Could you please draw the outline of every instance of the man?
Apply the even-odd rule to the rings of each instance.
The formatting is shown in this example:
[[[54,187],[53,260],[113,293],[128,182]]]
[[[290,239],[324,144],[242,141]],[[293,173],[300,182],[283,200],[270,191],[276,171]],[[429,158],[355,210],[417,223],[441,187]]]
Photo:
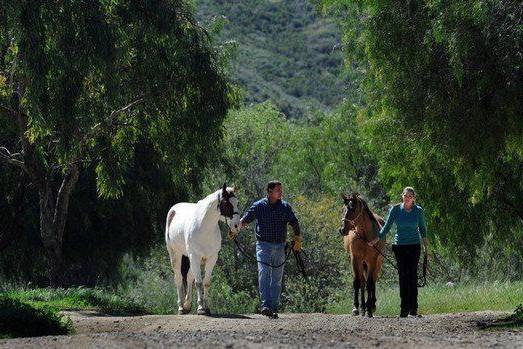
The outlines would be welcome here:
[[[240,221],[240,229],[246,226],[255,219],[257,220],[256,229],[256,252],[257,260],[272,265],[279,265],[285,261],[285,249],[287,234],[287,224],[290,224],[294,232],[294,250],[299,252],[301,249],[302,238],[298,221],[291,207],[287,202],[282,200],[282,186],[280,181],[270,181],[267,186],[268,196],[254,203]],[[282,284],[283,266],[274,268],[258,262],[258,272],[259,288],[261,303],[261,313],[266,316],[273,318],[278,318],[277,310],[279,303]]]

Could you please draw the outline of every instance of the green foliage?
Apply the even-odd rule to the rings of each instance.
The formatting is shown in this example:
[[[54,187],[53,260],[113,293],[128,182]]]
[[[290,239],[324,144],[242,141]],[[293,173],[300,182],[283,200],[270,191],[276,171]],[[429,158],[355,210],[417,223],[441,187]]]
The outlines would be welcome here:
[[[248,287],[249,283],[253,278],[252,270],[248,279],[243,281],[244,285],[233,288],[231,284],[228,282],[230,278],[226,276],[227,272],[226,268],[222,266],[217,266],[213,272],[212,279],[212,286],[209,291],[211,308],[213,313],[220,314],[231,314],[256,313],[259,308],[259,303],[257,293],[253,289]],[[223,252],[221,256],[222,261],[225,255]]]
[[[419,304],[419,310],[421,314],[431,314],[461,312],[481,311],[485,310],[500,311],[511,311],[523,295],[523,285],[521,281],[515,282],[459,283],[452,287],[439,283],[429,285],[424,288],[420,288],[418,300]],[[376,294],[377,298],[377,308],[376,315],[399,315],[400,305],[399,290],[397,286],[393,287],[384,287],[379,282]],[[327,312],[337,314],[346,314],[351,312],[352,308],[352,297],[343,298],[328,306]]]
[[[523,248],[519,241],[523,220],[521,201],[523,190],[521,156],[523,152],[522,93],[521,67],[523,62],[521,52],[522,27],[518,23],[521,6],[511,1],[455,1],[451,3],[419,0],[401,3],[389,1],[323,1],[324,5],[336,16],[344,32],[343,37],[348,66],[356,74],[363,76],[364,103],[359,106],[359,122],[367,147],[378,161],[380,177],[392,196],[396,196],[404,185],[413,185],[420,194],[420,201],[429,216],[429,228],[438,244],[449,249],[468,267],[478,264],[476,251],[489,235],[493,235],[491,250],[499,251],[509,244],[520,261]]]
[[[365,154],[360,137],[356,134],[355,115],[353,108],[343,107],[331,114],[319,114],[310,120],[299,122],[285,118],[272,103],[267,102],[230,112],[224,124],[227,131],[223,143],[225,149],[222,162],[209,169],[206,184],[207,191],[212,191],[216,184],[224,181],[226,175],[233,178],[242,190],[241,197],[249,201],[266,195],[266,184],[269,180],[277,178],[284,183],[284,190],[292,197],[302,194],[313,195],[321,193],[332,196],[351,190],[367,193],[382,205],[383,190],[376,178],[376,163]]]
[[[12,298],[38,308],[44,307],[55,310],[77,310],[94,309],[109,315],[138,315],[146,313],[145,308],[140,304],[133,302],[126,298],[112,292],[98,288],[94,289],[79,287],[74,288],[47,288],[25,289],[15,288],[12,290],[8,291],[8,295]]]
[[[229,44],[233,41],[238,43],[237,58],[231,72],[232,78],[246,90],[246,100],[247,104],[264,102],[269,99],[288,117],[301,118],[310,114],[315,110],[324,110],[333,109],[341,100],[344,93],[351,87],[349,79],[342,74],[342,53],[334,47],[339,41],[339,32],[332,20],[319,16],[312,3],[292,0],[281,1],[251,0],[237,2],[198,0],[199,17],[205,23],[219,23],[223,30],[220,36],[225,44]]]
[[[167,251],[163,245],[152,249],[151,252],[142,258],[133,257],[127,254],[122,260],[119,267],[119,279],[114,287],[117,294],[124,295],[125,299],[129,299],[134,303],[141,304],[148,313],[157,314],[177,314],[177,296],[176,287],[174,281],[174,274],[171,268]]]
[[[17,55],[3,54],[0,60],[0,71],[11,71],[12,79],[7,86],[10,90],[0,102],[11,109],[19,109],[9,98],[23,81],[20,105],[29,118],[30,128],[26,131],[31,142],[35,144],[39,156],[49,167],[59,163],[61,170],[65,170],[71,161],[85,160],[96,161],[97,188],[102,197],[121,197],[127,169],[132,165],[135,146],[146,139],[153,145],[151,151],[158,152],[173,178],[195,184],[198,178],[198,169],[203,167],[213,154],[211,150],[221,136],[221,123],[229,106],[228,85],[220,74],[213,50],[205,31],[195,24],[191,14],[183,2],[159,1],[144,5],[121,2],[94,2],[87,5],[80,2],[70,2],[63,4],[41,4],[34,6],[16,2],[8,2],[5,7],[7,21],[1,45]],[[145,15],[149,19],[146,25],[142,20]]]
[[[516,325],[523,326],[523,304],[519,304],[514,311],[515,312],[505,319],[509,321]]]
[[[46,306],[35,307],[9,295],[3,294],[0,297],[0,338],[8,338],[21,337],[70,334],[74,331],[73,325],[70,319],[60,316],[57,311]]]

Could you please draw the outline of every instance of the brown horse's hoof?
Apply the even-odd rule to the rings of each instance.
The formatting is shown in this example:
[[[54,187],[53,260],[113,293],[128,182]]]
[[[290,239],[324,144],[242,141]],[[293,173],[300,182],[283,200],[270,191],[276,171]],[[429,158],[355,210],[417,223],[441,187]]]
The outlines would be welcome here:
[[[359,315],[359,310],[357,308],[353,308],[352,313],[352,315],[356,316]]]
[[[188,309],[182,308],[184,309],[179,309],[178,311],[178,315],[184,315],[190,313],[190,309]]]
[[[197,315],[204,315],[208,316],[211,315],[210,309],[208,308],[199,308],[197,311]]]
[[[367,312],[367,316],[368,318],[372,318],[373,316],[374,315],[370,312]]]

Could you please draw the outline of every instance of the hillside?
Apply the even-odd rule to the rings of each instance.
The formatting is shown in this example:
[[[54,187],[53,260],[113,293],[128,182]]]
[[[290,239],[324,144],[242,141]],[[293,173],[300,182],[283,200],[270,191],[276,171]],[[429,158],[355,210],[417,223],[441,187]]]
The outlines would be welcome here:
[[[339,41],[339,32],[332,20],[323,17],[317,13],[315,7],[307,1],[285,0],[244,0],[240,1],[208,0],[197,0],[199,21],[209,23],[215,15],[227,17],[221,40],[235,40],[240,44],[233,70],[234,79],[246,90],[246,103],[260,102],[270,99],[289,117],[300,118],[317,109],[328,110],[338,104],[345,94],[349,82],[342,75],[342,52],[334,47]]]

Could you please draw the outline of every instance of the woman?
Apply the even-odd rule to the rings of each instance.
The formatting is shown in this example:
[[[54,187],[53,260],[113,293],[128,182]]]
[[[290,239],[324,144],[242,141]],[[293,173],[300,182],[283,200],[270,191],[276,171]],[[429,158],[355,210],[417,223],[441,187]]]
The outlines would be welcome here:
[[[390,210],[385,224],[379,233],[379,237],[369,243],[369,245],[373,245],[381,239],[385,239],[393,224],[396,223],[397,231],[394,237],[392,248],[398,265],[400,290],[401,306],[400,317],[413,316],[419,316],[417,312],[418,308],[417,295],[418,295],[417,284],[417,270],[420,257],[421,245],[421,241],[423,241],[425,257],[428,252],[428,244],[425,219],[423,209],[419,206],[415,204],[416,194],[412,187],[405,187],[402,194],[403,203],[392,206]]]

